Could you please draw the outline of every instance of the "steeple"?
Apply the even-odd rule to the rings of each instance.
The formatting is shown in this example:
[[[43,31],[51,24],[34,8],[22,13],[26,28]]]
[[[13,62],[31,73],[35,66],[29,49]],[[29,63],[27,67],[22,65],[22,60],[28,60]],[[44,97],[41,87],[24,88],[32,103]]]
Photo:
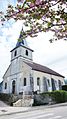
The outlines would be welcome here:
[[[20,33],[20,35],[17,42],[16,47],[21,46],[21,45],[24,46],[28,47],[28,45],[26,41],[24,36],[22,35],[24,34],[23,27]]]
[[[32,54],[33,50],[28,47],[27,42],[25,39],[23,34],[24,34],[23,28],[20,33],[20,35],[18,39],[17,43],[14,49],[11,50],[11,61],[21,58],[25,60],[33,61],[32,60]]]

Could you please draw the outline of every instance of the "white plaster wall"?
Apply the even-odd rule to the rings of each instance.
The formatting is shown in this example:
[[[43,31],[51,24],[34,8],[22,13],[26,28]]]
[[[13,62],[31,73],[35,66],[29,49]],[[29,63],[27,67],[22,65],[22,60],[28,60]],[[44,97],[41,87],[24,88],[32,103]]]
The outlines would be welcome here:
[[[24,58],[28,58],[26,59],[32,60],[32,51],[24,47],[20,46],[19,47],[12,51],[11,54],[11,60],[12,60],[20,56]],[[15,51],[17,51],[17,55],[15,57],[14,55]],[[28,52],[28,57],[26,54],[26,49]]]
[[[11,63],[11,72],[10,73],[11,75],[16,73],[20,73],[22,71],[23,63],[23,59],[21,58],[16,58],[18,59],[14,59]]]
[[[40,77],[40,91],[43,92],[43,77],[45,77],[50,80],[50,87],[47,88],[49,89],[47,90],[52,91],[52,89],[51,78],[52,78],[57,81],[56,91],[57,90],[59,90],[58,80],[60,80],[64,85],[64,79],[63,78],[58,76],[52,75],[45,73],[37,71],[34,71],[33,78],[34,76],[34,91],[37,91],[38,88],[37,83],[37,77]]]
[[[12,60],[20,56],[21,55],[21,46],[17,48],[11,52],[11,60]],[[15,51],[17,51],[17,55],[16,56],[14,56]],[[22,52],[22,53],[24,53]],[[22,55],[23,55],[23,54]]]
[[[43,72],[34,71],[34,91],[37,91],[38,90],[37,81],[37,77],[40,77],[40,91],[43,92],[43,77],[45,77],[49,79],[51,84],[50,75],[49,74],[41,73]],[[51,88],[51,86],[49,89],[50,92]]]
[[[21,50],[21,54],[24,58],[28,58],[28,59],[32,60],[32,51],[26,48],[22,47]],[[28,57],[26,54],[26,49],[28,52]],[[23,56],[22,54],[23,51]]]
[[[8,76],[6,79],[5,77],[5,80],[3,82],[3,93],[10,93],[10,81]],[[7,88],[5,90],[5,83],[7,83]]]
[[[30,68],[27,64],[23,63],[23,65],[21,69],[21,72],[14,74],[14,73],[10,75],[11,76],[5,75],[8,76],[4,79],[3,86],[3,92],[6,93],[12,93],[12,81],[15,80],[16,82],[16,94],[20,94],[18,93],[24,91],[22,90],[29,91],[30,87],[30,74],[31,74],[34,80],[34,91],[37,91],[39,88],[37,85],[37,77],[40,77],[40,90],[41,92],[45,91],[43,89],[43,77],[45,77],[50,80],[50,87],[48,87],[48,91],[52,91],[52,89],[51,78],[52,78],[57,81],[56,90],[59,90],[58,80],[62,80],[60,81],[63,82],[64,85],[64,79],[61,77],[56,76],[41,72],[35,71],[32,70],[31,67]],[[24,78],[26,78],[27,82],[27,85],[25,86],[23,86],[24,82]],[[5,82],[7,82],[7,89],[4,89]],[[15,71],[17,71],[16,68]]]
[[[11,70],[10,71],[8,75],[8,70],[6,76],[7,77],[4,77],[3,90],[4,93],[12,93],[12,81],[15,80],[16,82],[16,92],[14,93],[19,94],[20,91],[21,93],[24,89],[26,91],[30,90],[30,77],[31,69],[28,65],[24,63],[22,65],[22,60],[18,59],[17,60],[13,60],[10,67]],[[23,83],[24,79],[25,77],[27,81],[27,85],[25,86],[23,86],[24,82]],[[7,82],[7,88],[5,91],[4,86],[5,82]]]
[[[25,77],[27,82],[26,85],[27,86],[23,86],[23,90],[28,91],[30,91],[30,77],[31,71],[31,67],[24,63],[23,64],[23,76],[22,80],[24,81],[24,79]],[[25,82],[23,82],[23,83],[24,83]]]

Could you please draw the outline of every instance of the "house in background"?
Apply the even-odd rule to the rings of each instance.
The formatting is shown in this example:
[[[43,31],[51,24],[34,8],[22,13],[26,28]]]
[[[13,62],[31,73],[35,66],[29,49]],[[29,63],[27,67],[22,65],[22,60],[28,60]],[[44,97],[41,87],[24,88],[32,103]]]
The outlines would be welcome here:
[[[60,74],[45,66],[38,64],[34,62],[33,63],[33,58],[32,56],[33,50],[28,47],[26,40],[23,40],[23,37],[21,33],[19,39],[20,39],[17,43],[14,49],[11,50],[11,62],[3,77],[3,93],[11,94],[14,93],[12,94],[17,94],[17,95],[21,93],[25,92],[25,94],[29,94],[30,92],[34,92],[36,91],[41,93],[42,92],[58,90],[62,89],[61,88],[63,84],[64,86],[64,76],[63,76]],[[22,34],[22,31],[21,32]]]

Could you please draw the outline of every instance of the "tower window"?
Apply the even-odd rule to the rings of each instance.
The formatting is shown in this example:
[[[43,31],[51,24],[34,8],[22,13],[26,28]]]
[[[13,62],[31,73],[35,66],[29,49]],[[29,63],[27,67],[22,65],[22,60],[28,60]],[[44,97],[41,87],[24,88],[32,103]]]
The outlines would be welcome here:
[[[26,54],[28,57],[28,50],[26,50]]]
[[[7,83],[5,83],[5,89],[7,89]]]
[[[26,86],[26,78],[24,78],[24,86]]]
[[[15,49],[14,56],[17,56],[17,51]]]

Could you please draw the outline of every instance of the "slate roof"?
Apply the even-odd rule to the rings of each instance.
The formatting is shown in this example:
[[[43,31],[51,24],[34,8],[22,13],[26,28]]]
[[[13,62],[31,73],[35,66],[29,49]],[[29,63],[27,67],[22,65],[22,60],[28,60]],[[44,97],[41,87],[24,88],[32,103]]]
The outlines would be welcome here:
[[[10,51],[11,52],[21,46],[22,48],[23,47],[30,50],[33,52],[35,52],[33,50],[23,45],[23,46],[20,44],[20,46],[16,46],[15,48]]]
[[[24,62],[32,68],[32,70],[33,70],[45,73],[51,74],[57,76],[59,76],[65,78],[65,77],[58,73],[47,67],[33,62],[34,63],[32,63]]]

